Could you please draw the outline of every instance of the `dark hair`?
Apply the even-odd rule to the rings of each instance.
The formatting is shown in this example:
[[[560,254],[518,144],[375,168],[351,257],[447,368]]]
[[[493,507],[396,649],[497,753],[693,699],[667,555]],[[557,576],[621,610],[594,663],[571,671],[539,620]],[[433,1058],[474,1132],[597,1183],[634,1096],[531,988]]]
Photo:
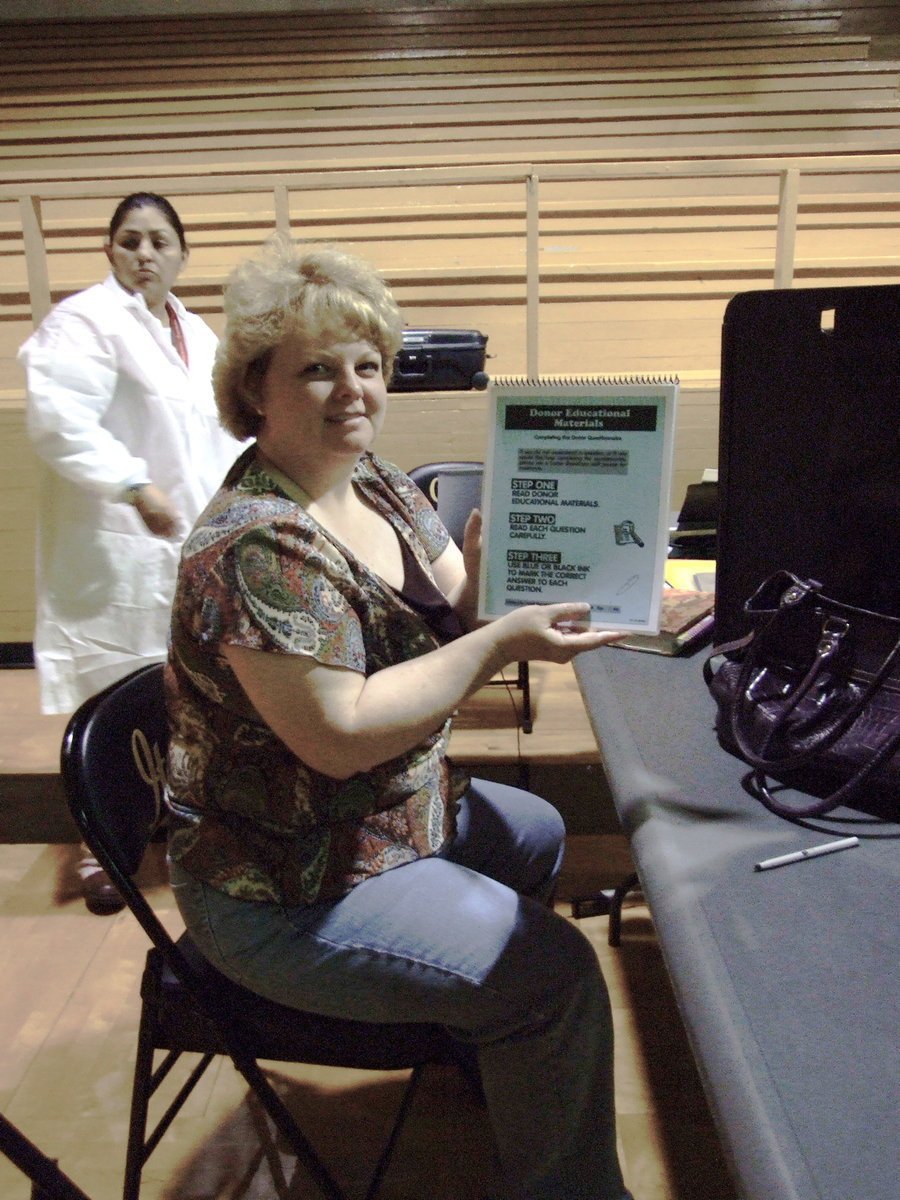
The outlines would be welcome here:
[[[187,250],[185,234],[181,220],[171,203],[162,196],[148,192],[138,192],[126,196],[118,205],[111,219],[107,237],[111,243],[117,231],[131,211],[145,207],[154,207],[161,212],[176,233],[183,251]]]

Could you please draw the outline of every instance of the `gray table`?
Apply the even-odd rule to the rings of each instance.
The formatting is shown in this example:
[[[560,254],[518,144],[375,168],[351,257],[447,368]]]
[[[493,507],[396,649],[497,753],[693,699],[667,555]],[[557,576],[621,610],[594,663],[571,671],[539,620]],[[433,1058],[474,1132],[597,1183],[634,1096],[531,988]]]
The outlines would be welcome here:
[[[741,787],[746,767],[719,748],[713,729],[715,709],[701,678],[702,653],[682,660],[608,648],[578,657],[575,670],[707,1095],[741,1196],[747,1200],[899,1200],[898,1130],[900,1109],[900,938],[898,931],[900,856],[897,826],[878,826],[845,809],[840,822],[824,818],[803,829],[768,812]],[[851,849],[765,872],[753,871],[756,861],[839,837],[876,830],[882,835]]]

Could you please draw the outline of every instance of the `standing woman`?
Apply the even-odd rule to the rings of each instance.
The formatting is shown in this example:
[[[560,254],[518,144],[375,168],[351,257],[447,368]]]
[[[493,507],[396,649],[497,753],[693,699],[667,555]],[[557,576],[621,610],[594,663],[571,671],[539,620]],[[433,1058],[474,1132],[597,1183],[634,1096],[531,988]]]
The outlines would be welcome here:
[[[257,440],[235,464],[185,543],[175,601],[166,681],[171,731],[168,766],[170,872],[178,904],[199,950],[230,978],[287,1006],[363,1021],[436,1021],[476,1048],[483,1088],[504,1173],[503,1200],[626,1200],[616,1149],[610,1010],[595,951],[577,928],[549,906],[565,845],[559,813],[541,798],[512,787],[470,778],[446,758],[451,716],[462,701],[506,665],[530,658],[564,662],[617,636],[586,628],[587,603],[523,606],[486,625],[475,621],[481,518],[470,517],[461,553],[413,481],[371,451],[384,419],[392,359],[400,343],[402,320],[388,289],[368,264],[330,248],[302,253],[278,241],[258,260],[238,266],[225,291],[226,328],[215,372],[216,399],[228,428]]]
[[[115,210],[103,245],[112,270],[104,281],[61,301],[19,350],[27,381],[27,432],[41,460],[36,569],[37,612],[34,645],[43,713],[69,713],[88,697],[142,665],[165,658],[169,618],[181,542],[241,447],[219,424],[210,383],[217,338],[203,320],[188,311],[170,290],[189,256],[181,219],[167,200],[150,192],[126,196]],[[118,911],[122,903],[94,859],[84,859],[79,871],[88,906],[96,912]]]

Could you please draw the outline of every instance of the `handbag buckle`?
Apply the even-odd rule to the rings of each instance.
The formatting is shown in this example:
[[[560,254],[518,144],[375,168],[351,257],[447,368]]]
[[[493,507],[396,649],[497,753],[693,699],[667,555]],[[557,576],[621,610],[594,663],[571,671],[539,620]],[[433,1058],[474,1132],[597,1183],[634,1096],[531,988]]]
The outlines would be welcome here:
[[[822,584],[815,580],[802,581],[796,578],[782,594],[780,600],[780,605],[784,607],[791,607],[800,604],[812,594],[821,590]]]
[[[850,626],[846,619],[833,615],[825,616],[821,629],[819,642],[817,648],[817,657],[824,659],[833,657],[840,648],[842,642],[849,632]]]

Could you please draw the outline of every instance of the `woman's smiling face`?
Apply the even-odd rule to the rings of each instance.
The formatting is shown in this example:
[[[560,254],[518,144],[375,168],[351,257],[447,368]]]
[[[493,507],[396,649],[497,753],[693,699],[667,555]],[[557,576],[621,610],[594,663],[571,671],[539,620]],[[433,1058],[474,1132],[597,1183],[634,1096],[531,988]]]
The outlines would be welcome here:
[[[301,483],[304,477],[343,462],[350,466],[370,446],[382,427],[387,403],[387,391],[380,352],[367,340],[344,341],[326,336],[312,340],[293,333],[277,346],[271,356],[259,390],[259,410],[264,420],[257,439],[261,451],[290,477]]]
[[[142,294],[150,310],[158,313],[163,306],[173,284],[187,260],[188,252],[182,248],[178,235],[160,210],[149,205],[129,211],[111,239],[105,243],[105,250],[116,279],[129,292]]]

